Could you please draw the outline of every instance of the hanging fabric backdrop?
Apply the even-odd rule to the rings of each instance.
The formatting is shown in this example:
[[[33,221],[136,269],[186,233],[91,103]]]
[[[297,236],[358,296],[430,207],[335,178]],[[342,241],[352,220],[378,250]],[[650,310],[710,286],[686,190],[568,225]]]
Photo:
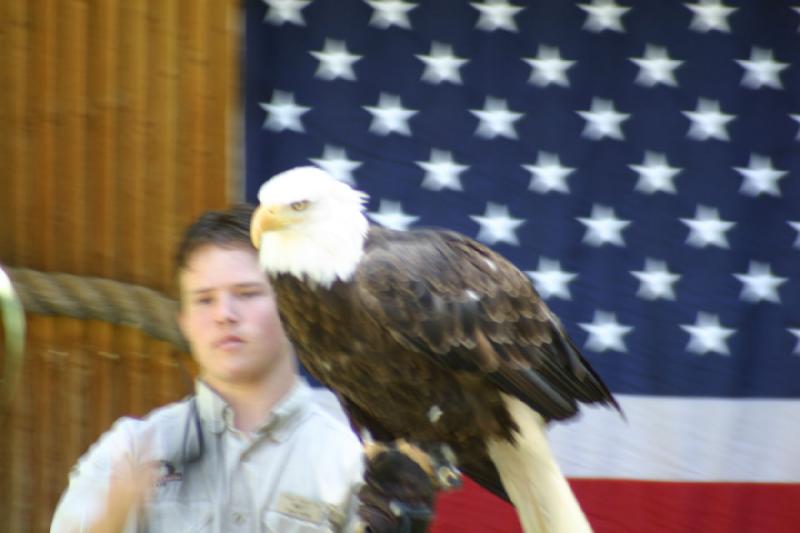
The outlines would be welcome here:
[[[372,221],[396,228],[439,226],[461,231],[492,246],[525,271],[622,404],[627,419],[609,410],[587,408],[578,420],[553,426],[550,437],[561,464],[597,532],[790,532],[800,523],[800,66],[800,6],[781,1],[566,1],[249,0],[246,5],[246,172],[248,201],[267,177],[293,166],[314,163],[369,193]],[[462,492],[443,497],[435,531],[518,531],[514,510],[469,482]]]

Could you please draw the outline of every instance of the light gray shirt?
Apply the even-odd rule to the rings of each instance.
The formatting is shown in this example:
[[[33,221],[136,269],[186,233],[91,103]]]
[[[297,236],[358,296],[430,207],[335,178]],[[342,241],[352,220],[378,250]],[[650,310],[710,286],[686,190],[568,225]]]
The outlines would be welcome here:
[[[89,449],[72,471],[68,487],[58,505],[50,528],[53,533],[83,531],[102,513],[111,476],[128,461],[134,467],[155,460],[161,464],[159,482],[146,508],[130,517],[125,532],[269,532],[292,533],[333,532],[349,530],[355,522],[356,492],[361,484],[363,464],[361,445],[349,427],[318,401],[308,384],[299,379],[297,385],[271,412],[263,425],[250,436],[234,428],[232,409],[211,389],[201,381],[196,382],[196,397],[157,409],[143,419],[122,418]],[[203,447],[202,454],[195,421],[194,408],[201,419]]]

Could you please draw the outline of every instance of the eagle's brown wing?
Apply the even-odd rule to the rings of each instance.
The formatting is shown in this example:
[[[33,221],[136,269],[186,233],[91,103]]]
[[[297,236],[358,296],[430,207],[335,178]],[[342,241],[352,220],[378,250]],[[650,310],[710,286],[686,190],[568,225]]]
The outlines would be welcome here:
[[[520,399],[547,419],[564,419],[577,413],[577,402],[609,404],[618,407],[609,390],[567,336],[559,322],[539,296],[526,276],[503,257],[477,242],[454,232],[427,230],[400,232],[374,227],[370,231],[365,253],[355,277],[355,293],[374,321],[406,348],[425,354],[447,368],[460,373],[472,374],[494,385],[497,389]]]

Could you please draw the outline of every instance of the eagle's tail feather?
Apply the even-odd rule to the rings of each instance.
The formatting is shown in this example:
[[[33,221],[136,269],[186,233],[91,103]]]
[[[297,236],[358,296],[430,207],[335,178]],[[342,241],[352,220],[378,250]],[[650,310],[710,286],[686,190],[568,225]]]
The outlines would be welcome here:
[[[517,399],[504,395],[504,400],[514,420],[520,428],[520,434],[516,436],[516,442],[512,443],[504,439],[494,439],[488,443],[489,454],[499,473],[506,491],[515,507],[525,533],[591,533],[591,528],[565,478],[562,474],[549,447],[544,429],[544,420],[526,405]]]

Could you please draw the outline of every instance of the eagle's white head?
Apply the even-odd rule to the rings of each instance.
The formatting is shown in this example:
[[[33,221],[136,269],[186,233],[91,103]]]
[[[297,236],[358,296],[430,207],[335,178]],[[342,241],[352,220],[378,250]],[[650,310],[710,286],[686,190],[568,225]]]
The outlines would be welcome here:
[[[259,205],[253,215],[251,226],[251,237],[259,253],[260,265],[269,274],[287,273],[311,280],[327,288],[337,279],[348,280],[354,273],[362,255],[369,224],[364,212],[367,195],[350,187],[317,167],[307,166],[294,168],[276,175],[262,185],[258,193]]]

